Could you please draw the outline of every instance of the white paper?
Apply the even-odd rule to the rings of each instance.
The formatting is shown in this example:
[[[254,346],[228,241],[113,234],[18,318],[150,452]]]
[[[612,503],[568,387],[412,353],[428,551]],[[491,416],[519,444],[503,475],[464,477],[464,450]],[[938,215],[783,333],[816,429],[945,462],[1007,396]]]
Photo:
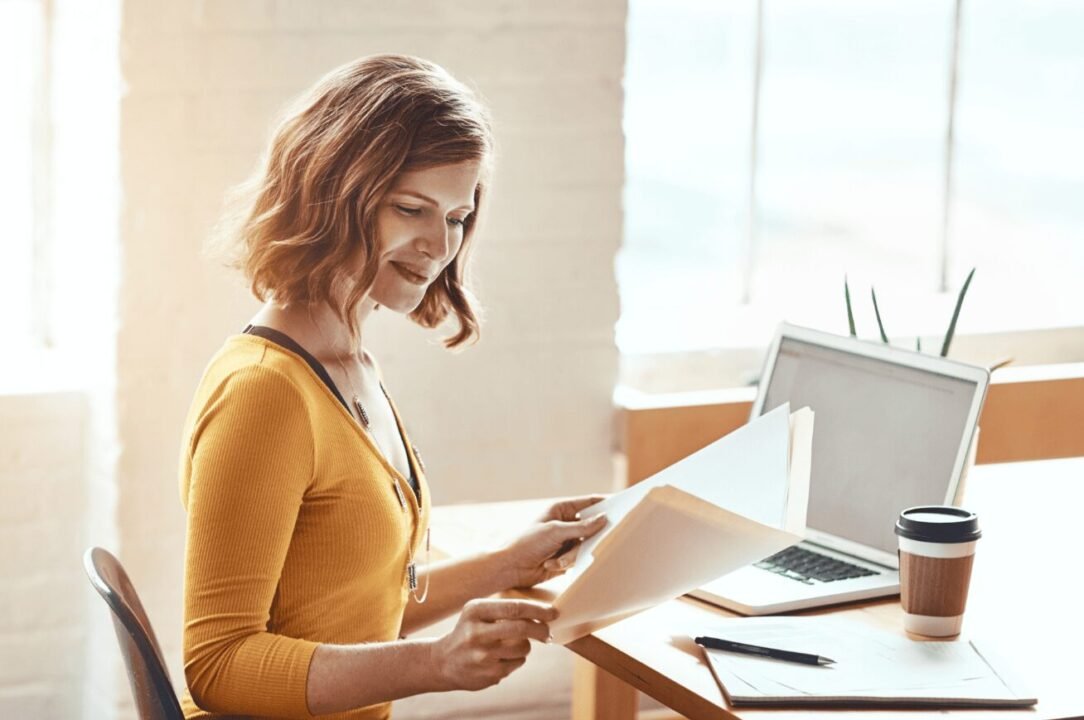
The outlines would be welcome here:
[[[771,527],[784,528],[791,532],[802,533],[805,527],[805,500],[808,494],[808,449],[811,443],[812,412],[806,408],[798,432],[805,433],[798,444],[805,447],[804,476],[804,491],[799,487],[794,496],[801,499],[789,513],[793,520],[800,517],[800,524],[788,524],[788,482],[802,483],[802,479],[788,478],[791,430],[789,404],[786,403],[650,477],[592,506],[588,512],[592,515],[603,513],[608,517],[608,526],[580,546],[576,560],[566,575],[574,577],[592,563],[594,549],[642,499],[651,489],[664,485],[671,485],[714,504]]]
[[[804,535],[806,528],[809,488],[812,458],[812,445],[814,425],[814,412],[808,407],[804,407],[790,414],[790,446],[788,479],[783,528],[789,532]]]
[[[704,629],[704,634],[752,644],[819,655],[837,661],[830,666],[812,666],[723,651],[704,650],[716,676],[734,701],[755,701],[769,698],[936,699],[999,701],[1013,702],[1027,699],[1007,684],[970,641],[934,642],[913,641],[901,634],[894,634],[829,617],[763,618],[720,620],[717,625]]]
[[[595,559],[553,603],[561,614],[549,627],[556,643],[566,643],[623,618],[679,596],[725,573],[757,561],[797,542],[798,537],[731,512],[678,488],[666,485],[652,488],[594,550]]]
[[[607,528],[581,545],[575,565],[564,575],[535,588],[531,595],[552,601],[562,614],[550,627],[556,641],[565,643],[635,613],[693,590],[721,576],[762,559],[800,541],[804,534],[814,414],[806,407],[792,416],[786,403],[666,469],[592,507],[590,513],[603,512],[609,520]]]

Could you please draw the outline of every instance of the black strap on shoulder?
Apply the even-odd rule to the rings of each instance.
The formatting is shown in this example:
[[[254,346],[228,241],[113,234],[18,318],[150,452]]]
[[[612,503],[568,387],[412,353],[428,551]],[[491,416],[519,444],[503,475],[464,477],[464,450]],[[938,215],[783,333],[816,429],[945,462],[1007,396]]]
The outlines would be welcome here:
[[[352,415],[351,411],[344,398],[322,364],[299,344],[285,333],[268,327],[249,324],[242,333],[260,337],[287,349],[302,358],[312,369],[331,391],[347,411],[347,413]],[[410,462],[410,450],[406,445],[405,439],[400,433],[400,438],[407,454],[410,471],[409,483],[420,501],[420,485],[416,477],[413,466]],[[387,392],[381,383],[381,389],[387,397]]]
[[[347,411],[350,412],[349,407],[323,365],[299,344],[283,332],[264,326],[250,325],[243,330],[243,334],[248,334],[263,338],[281,346],[301,357],[321,379]]]

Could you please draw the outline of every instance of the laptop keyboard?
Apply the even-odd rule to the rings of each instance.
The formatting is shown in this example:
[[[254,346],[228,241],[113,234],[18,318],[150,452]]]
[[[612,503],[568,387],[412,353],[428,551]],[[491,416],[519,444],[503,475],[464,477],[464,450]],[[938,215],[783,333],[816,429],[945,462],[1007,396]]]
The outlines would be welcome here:
[[[808,550],[798,546],[792,546],[768,558],[755,564],[755,566],[806,584],[813,584],[813,581],[828,582],[880,574],[873,570]]]

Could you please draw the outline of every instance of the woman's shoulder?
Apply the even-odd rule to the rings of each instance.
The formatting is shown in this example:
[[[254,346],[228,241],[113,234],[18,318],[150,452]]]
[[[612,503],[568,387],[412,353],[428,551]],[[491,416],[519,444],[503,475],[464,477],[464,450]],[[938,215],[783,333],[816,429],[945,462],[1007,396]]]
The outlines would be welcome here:
[[[272,342],[253,335],[239,334],[229,338],[211,359],[204,373],[197,395],[197,404],[201,396],[207,400],[212,400],[227,391],[269,396],[281,399],[288,395],[304,400],[309,393],[308,368],[295,357]]]
[[[311,476],[314,436],[312,403],[303,383],[298,382],[293,369],[259,339],[242,335],[229,338],[209,362],[193,398],[184,426],[181,467],[181,493],[186,502],[199,447],[209,448],[202,456],[214,463],[241,463],[238,468],[258,457],[286,458],[298,468],[299,477],[306,480]],[[243,477],[243,469],[237,469],[238,477]]]

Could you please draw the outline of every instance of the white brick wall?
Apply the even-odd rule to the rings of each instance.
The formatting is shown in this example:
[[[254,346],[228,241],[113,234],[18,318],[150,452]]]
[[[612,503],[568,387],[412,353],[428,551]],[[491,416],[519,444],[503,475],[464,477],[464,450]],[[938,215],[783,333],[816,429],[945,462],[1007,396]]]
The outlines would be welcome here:
[[[122,4],[122,69],[127,89],[121,108],[122,264],[117,370],[119,455],[117,527],[123,560],[136,582],[178,679],[180,675],[181,574],[184,520],[175,479],[180,428],[197,378],[224,336],[241,328],[255,308],[242,287],[199,256],[201,245],[219,210],[223,190],[248,174],[264,144],[276,110],[330,68],[364,54],[394,50],[429,57],[478,89],[493,108],[499,149],[495,187],[474,267],[488,319],[481,345],[455,356],[447,353],[427,334],[386,313],[379,314],[367,336],[430,468],[437,502],[502,499],[597,490],[610,487],[611,393],[618,364],[612,336],[618,305],[612,264],[620,240],[623,163],[621,112],[625,9],[623,0],[404,2],[268,0],[125,0]],[[510,703],[547,717],[562,703],[553,687],[568,689],[564,654],[531,664],[552,676],[534,683],[527,674],[508,692],[466,696],[473,707],[508,713]],[[422,701],[405,705],[398,717],[427,716],[435,708]]]
[[[86,581],[81,569],[84,495],[84,405],[80,395],[67,393],[42,395],[0,395],[0,610],[0,718],[66,718],[78,716],[85,635],[83,593]]]

